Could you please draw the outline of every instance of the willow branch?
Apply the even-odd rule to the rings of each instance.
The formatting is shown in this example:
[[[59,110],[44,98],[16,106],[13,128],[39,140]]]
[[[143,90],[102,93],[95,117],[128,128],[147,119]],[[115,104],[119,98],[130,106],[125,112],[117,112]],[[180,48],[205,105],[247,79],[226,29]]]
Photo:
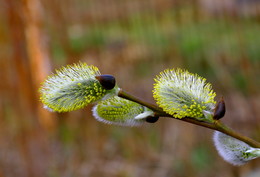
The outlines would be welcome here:
[[[149,103],[134,96],[120,89],[120,90],[118,94],[119,97],[124,98],[128,100],[133,101],[142,105],[154,111],[155,115],[155,116],[162,117],[167,117],[172,118],[190,123],[207,128],[214,130],[219,131],[244,142],[251,146],[256,148],[260,148],[260,143],[250,138],[240,134],[236,132],[218,120],[216,120],[212,122],[207,122],[196,120],[195,118],[189,117],[178,119],[173,116],[168,114],[161,109],[161,108],[156,105]]]

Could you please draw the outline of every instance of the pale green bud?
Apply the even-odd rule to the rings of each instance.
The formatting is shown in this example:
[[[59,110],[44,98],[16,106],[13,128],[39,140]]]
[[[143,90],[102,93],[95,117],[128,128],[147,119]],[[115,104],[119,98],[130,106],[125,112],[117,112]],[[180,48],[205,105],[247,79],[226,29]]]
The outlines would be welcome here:
[[[260,149],[258,148],[254,148],[244,142],[241,141],[225,134],[217,131],[214,134],[213,139],[215,146],[220,156],[226,161],[234,165],[242,165],[251,160],[256,158],[260,157]]]
[[[146,118],[153,115],[153,111],[137,103],[121,98],[117,96],[115,96],[108,99],[98,102],[93,108],[93,114],[95,118],[99,121],[109,124],[112,124],[124,126],[138,126],[145,122]]]
[[[191,117],[200,120],[208,119],[212,119],[213,115],[213,111],[215,106],[215,102],[214,99],[216,95],[212,88],[211,83],[206,83],[206,79],[201,77],[196,74],[189,73],[188,71],[180,69],[175,69],[177,70],[171,69],[173,70],[166,70],[160,73],[155,80],[153,95],[158,105],[167,113],[177,118]]]

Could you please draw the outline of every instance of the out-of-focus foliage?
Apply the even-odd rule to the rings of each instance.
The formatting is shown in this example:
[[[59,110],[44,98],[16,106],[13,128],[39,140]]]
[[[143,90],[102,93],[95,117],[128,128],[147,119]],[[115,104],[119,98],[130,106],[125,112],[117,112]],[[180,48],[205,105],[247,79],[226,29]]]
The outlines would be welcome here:
[[[147,176],[156,177],[160,176],[175,177],[210,176],[214,177],[246,176],[259,170],[259,159],[242,167],[231,167],[218,156],[211,141],[211,131],[174,120],[162,118],[155,124],[148,124],[140,128],[129,128],[105,125],[94,120],[91,114],[91,107],[65,114],[47,113],[39,102],[38,88],[43,81],[55,68],[81,61],[97,66],[102,73],[114,74],[120,87],[144,99],[154,102],[152,98],[153,77],[166,68],[185,68],[206,78],[212,85],[218,96],[224,95],[228,112],[223,120],[232,127],[260,141],[260,95],[259,91],[260,85],[260,6],[258,1],[224,0],[215,1],[211,0],[182,1],[178,0],[126,0],[122,1],[110,0],[34,0],[20,1],[6,0],[0,2],[0,120],[0,176],[16,177],[35,176],[89,176],[128,177]]]

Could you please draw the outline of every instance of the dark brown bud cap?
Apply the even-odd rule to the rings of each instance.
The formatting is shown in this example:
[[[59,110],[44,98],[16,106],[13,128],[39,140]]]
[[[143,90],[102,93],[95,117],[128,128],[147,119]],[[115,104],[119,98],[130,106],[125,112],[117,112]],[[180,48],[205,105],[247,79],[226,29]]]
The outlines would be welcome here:
[[[116,83],[115,77],[111,75],[98,75],[100,76],[95,76],[95,77],[106,90],[110,90],[114,88]]]
[[[150,123],[154,123],[158,121],[159,117],[157,116],[149,116],[145,119],[146,121],[146,122]]]
[[[218,120],[222,118],[223,117],[224,117],[226,111],[225,107],[225,103],[223,97],[222,97],[217,104],[214,111],[213,119]]]

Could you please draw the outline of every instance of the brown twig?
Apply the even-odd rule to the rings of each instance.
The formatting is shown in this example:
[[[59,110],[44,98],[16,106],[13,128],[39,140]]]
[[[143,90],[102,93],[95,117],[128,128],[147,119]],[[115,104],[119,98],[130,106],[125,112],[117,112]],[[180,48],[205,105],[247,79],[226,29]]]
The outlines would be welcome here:
[[[167,117],[172,118],[183,121],[187,122],[200,126],[214,130],[219,131],[244,142],[251,146],[256,148],[260,148],[260,143],[250,138],[240,134],[228,127],[219,120],[215,120],[211,122],[207,122],[198,120],[195,118],[188,117],[180,119],[175,118],[174,116],[170,115],[165,112],[159,107],[156,105],[149,103],[134,96],[120,89],[119,93],[118,94],[119,97],[127,99],[135,102],[145,106],[150,109],[154,111],[155,115],[159,117]]]

